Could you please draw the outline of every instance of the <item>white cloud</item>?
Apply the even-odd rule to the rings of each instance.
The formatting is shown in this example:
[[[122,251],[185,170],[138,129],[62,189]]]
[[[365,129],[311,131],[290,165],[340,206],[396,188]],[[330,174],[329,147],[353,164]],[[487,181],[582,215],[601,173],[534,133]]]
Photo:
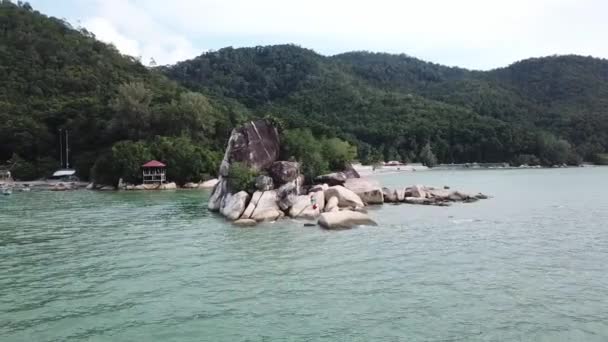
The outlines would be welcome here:
[[[217,49],[226,45],[245,46],[274,43],[295,43],[329,54],[352,50],[367,50],[401,52],[443,64],[485,69],[505,65],[522,58],[560,53],[572,53],[608,57],[608,46],[604,42],[608,29],[608,22],[604,17],[608,10],[608,2],[601,0],[511,0],[507,1],[479,0],[333,0],[315,0],[301,1],[279,0],[92,0],[94,4],[83,24],[102,39],[113,42],[123,53],[141,55],[145,62],[152,56],[160,64],[171,63],[195,56],[207,49]]]
[[[159,64],[168,64],[193,57],[201,53],[201,50],[195,49],[186,35],[171,29],[158,18],[149,14],[145,7],[140,7],[127,0],[95,0],[94,13],[92,17],[85,19],[83,25],[92,32],[101,40],[112,43],[123,53],[137,57],[141,57],[143,62],[147,63],[152,58]]]

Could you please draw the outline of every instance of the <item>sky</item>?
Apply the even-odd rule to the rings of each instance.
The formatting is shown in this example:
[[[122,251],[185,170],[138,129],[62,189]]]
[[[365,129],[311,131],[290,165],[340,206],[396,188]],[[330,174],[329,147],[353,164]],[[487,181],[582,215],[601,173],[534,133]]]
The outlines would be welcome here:
[[[170,64],[197,56],[204,52],[229,46],[238,47],[291,43],[312,49],[325,56],[349,51],[362,50],[405,54],[440,64],[483,70],[506,66],[521,59],[558,54],[575,54],[608,58],[608,0],[511,0],[505,1],[483,0],[325,0],[294,1],[290,0],[28,0],[34,8],[48,15],[67,19],[73,26],[86,28],[94,33],[98,39],[115,45],[122,53],[138,57],[146,64],[153,58],[158,65]]]

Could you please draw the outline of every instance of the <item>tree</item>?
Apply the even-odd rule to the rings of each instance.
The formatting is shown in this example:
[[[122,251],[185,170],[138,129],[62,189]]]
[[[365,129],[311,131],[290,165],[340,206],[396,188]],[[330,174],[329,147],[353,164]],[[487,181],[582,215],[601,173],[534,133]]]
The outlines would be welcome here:
[[[322,144],[312,134],[310,130],[306,129],[297,129],[285,131],[282,137],[282,159],[286,159],[297,160],[301,165],[301,170],[307,181],[310,181],[318,175],[329,172],[329,163],[324,157],[322,151]]]
[[[112,101],[110,105],[112,109],[114,109],[116,113],[111,123],[111,127],[119,136],[137,139],[144,138],[149,130],[151,119],[151,111],[150,106],[153,95],[151,91],[141,82],[122,83],[118,88],[118,94]]]
[[[228,178],[228,185],[233,193],[241,191],[253,192],[255,185],[255,180],[258,175],[258,173],[253,170],[243,163],[236,162],[231,164],[229,171]]]
[[[349,163],[356,158],[357,152],[356,147],[338,138],[330,138],[328,139],[324,139],[321,141],[322,147],[322,154],[324,158],[328,163],[329,170],[345,170],[347,163]]]
[[[148,146],[145,142],[139,141],[135,142],[131,141],[122,141],[112,145],[112,157],[113,169],[115,173],[114,179],[116,183],[119,178],[123,178],[124,181],[130,183],[141,183],[142,178],[141,167],[146,161],[153,159],[153,157]]]
[[[419,157],[422,164],[430,168],[431,168],[437,165],[437,159],[434,153],[429,142],[427,142],[427,143],[423,148],[420,153]]]
[[[216,174],[221,158],[219,153],[197,146],[191,139],[185,136],[177,137],[161,137],[157,136],[151,144],[151,151],[154,158],[163,161],[167,166],[167,176],[168,180],[183,184],[187,182],[197,182]]]

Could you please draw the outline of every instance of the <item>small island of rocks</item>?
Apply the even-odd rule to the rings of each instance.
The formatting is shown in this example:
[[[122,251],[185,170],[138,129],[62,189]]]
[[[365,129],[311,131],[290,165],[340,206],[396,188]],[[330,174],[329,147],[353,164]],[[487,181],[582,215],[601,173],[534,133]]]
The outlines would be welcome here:
[[[344,229],[359,225],[377,225],[368,215],[365,208],[372,205],[381,205],[385,203],[448,206],[455,202],[471,203],[489,197],[482,194],[473,195],[451,190],[448,186],[439,188],[417,185],[395,189],[384,188],[375,180],[361,177],[351,165],[346,165],[345,169],[329,174],[317,176],[308,185],[300,171],[301,167],[300,162],[279,160],[280,144],[280,136],[276,128],[267,120],[256,120],[234,129],[231,133],[219,171],[219,177],[209,200],[208,207],[211,211],[218,212],[237,226],[253,226],[260,222],[278,220],[284,217],[290,217],[295,219],[316,220],[319,226],[328,229]],[[236,189],[231,180],[232,169],[243,165],[260,175],[256,176],[253,189]]]

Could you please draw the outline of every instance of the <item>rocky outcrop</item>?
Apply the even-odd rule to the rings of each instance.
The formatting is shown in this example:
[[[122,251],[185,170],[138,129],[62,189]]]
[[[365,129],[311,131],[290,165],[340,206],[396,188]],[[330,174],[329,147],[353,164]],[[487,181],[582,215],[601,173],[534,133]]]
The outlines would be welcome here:
[[[341,207],[351,208],[364,207],[364,204],[360,197],[352,191],[342,186],[338,185],[339,186],[334,186],[330,187],[326,190],[324,194],[326,198],[336,197],[338,200],[338,206]]]
[[[360,197],[364,204],[368,205],[375,204],[380,204],[384,203],[384,195],[379,183],[373,180],[361,178],[352,178],[345,181],[344,187],[352,191]]]
[[[282,185],[295,180],[300,176],[300,167],[299,163],[295,162],[283,161],[275,161],[270,167],[268,171],[269,174],[277,185]]]
[[[200,185],[199,183],[198,183],[189,182],[182,185],[182,188],[187,189],[198,189]]]
[[[224,202],[222,205],[221,212],[226,218],[233,221],[238,219],[242,215],[246,208],[249,202],[250,196],[247,192],[243,191],[234,194],[230,194],[224,197]]]
[[[278,159],[280,148],[279,134],[275,127],[266,120],[259,120],[249,122],[240,127],[233,130],[230,137],[227,151],[227,160],[229,164],[237,162],[244,163],[254,170],[259,171],[265,170],[269,167]]]
[[[261,175],[261,176],[256,177],[255,184],[256,189],[259,191],[268,191],[273,189],[274,187],[274,183],[272,178],[268,176]]]
[[[366,214],[359,212],[347,210],[335,212],[328,212],[321,214],[318,223],[321,227],[328,229],[348,229],[358,225],[362,225],[377,226],[377,223],[373,220]]]
[[[219,169],[220,176],[209,201],[208,208],[213,211],[219,211],[224,197],[231,192],[228,188],[226,178],[229,175],[230,165],[237,162],[242,163],[254,170],[259,171],[265,170],[277,160],[280,148],[278,131],[267,120],[258,120],[247,123],[240,127],[233,129],[229,138],[226,150]]]

